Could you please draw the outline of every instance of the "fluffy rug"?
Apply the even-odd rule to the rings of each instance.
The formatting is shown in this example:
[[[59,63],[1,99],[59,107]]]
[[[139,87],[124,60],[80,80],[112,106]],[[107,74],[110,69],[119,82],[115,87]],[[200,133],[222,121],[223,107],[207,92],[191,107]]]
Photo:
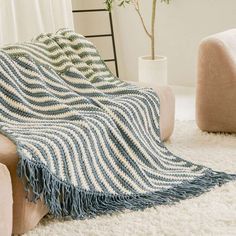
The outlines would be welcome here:
[[[164,235],[173,236],[179,235],[183,236],[196,235],[211,235],[230,236],[236,235],[236,183],[232,182],[221,187],[218,187],[211,191],[196,198],[183,201],[173,206],[163,206],[147,209],[143,211],[133,212],[127,211],[124,213],[118,213],[111,216],[104,216],[89,220],[79,221],[64,221],[51,219],[47,217],[33,230],[24,236],[40,236],[44,235],[57,236],[66,236],[70,235],[77,236],[106,236],[147,235],[152,236],[156,235],[160,236]],[[176,154],[188,160],[214,168],[216,170],[232,173],[236,173],[236,135],[216,134],[211,134],[200,132],[193,121],[177,121],[175,131],[171,139],[167,142],[167,146]]]

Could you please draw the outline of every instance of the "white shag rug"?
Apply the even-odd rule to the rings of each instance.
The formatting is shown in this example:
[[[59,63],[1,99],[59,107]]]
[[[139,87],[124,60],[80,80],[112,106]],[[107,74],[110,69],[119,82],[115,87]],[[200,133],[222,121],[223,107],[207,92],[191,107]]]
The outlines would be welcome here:
[[[193,235],[200,236],[204,235],[225,236],[236,235],[236,182],[232,182],[220,187],[216,188],[207,193],[195,198],[183,201],[173,206],[159,206],[136,212],[127,211],[123,213],[98,217],[94,219],[81,221],[72,221],[54,220],[46,218],[33,230],[24,236],[108,236],[173,236],[189,236]],[[205,165],[217,170],[232,173],[236,173],[236,135],[214,134],[202,133],[196,126],[194,121],[177,121],[174,134],[167,143],[168,148],[181,157],[199,164]]]

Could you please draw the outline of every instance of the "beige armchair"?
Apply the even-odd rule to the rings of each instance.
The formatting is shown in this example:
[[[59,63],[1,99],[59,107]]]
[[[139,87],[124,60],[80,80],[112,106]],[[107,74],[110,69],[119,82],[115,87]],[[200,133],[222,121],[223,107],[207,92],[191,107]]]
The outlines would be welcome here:
[[[196,120],[200,129],[211,132],[236,132],[236,58],[236,29],[232,29],[224,32],[213,35],[203,40],[200,46],[199,52],[198,71],[197,89],[196,108]]]

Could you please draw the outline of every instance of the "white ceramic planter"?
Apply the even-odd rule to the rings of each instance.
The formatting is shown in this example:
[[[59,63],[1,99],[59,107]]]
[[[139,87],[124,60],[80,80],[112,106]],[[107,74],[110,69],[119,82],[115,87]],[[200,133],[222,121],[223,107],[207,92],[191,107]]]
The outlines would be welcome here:
[[[148,85],[154,86],[158,85],[159,86],[163,86],[167,85],[167,57],[162,56],[158,56],[154,59],[156,60],[151,60],[151,57],[149,56],[142,56],[144,57],[139,57],[139,69],[138,67],[139,73],[139,81],[143,83],[150,84]]]

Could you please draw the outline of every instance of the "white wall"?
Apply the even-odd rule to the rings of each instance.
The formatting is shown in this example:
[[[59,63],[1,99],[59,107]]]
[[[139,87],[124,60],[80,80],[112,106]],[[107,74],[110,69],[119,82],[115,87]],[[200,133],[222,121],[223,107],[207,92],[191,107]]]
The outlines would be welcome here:
[[[194,85],[196,77],[196,62],[198,45],[201,39],[211,34],[231,28],[236,28],[236,0],[173,0],[169,6],[163,3],[158,3],[158,19],[157,30],[158,34],[157,41],[158,53],[167,56],[169,61],[169,84],[186,85],[190,86]],[[137,57],[141,55],[145,55],[149,53],[149,46],[148,41],[139,23],[137,16],[131,7],[126,9],[116,9],[117,29],[119,44],[119,49],[122,62],[122,75],[130,80],[137,80]],[[151,0],[141,0],[145,20],[149,20],[151,12]]]
[[[196,78],[196,62],[198,46],[201,39],[211,34],[231,28],[236,28],[236,0],[172,0],[172,4],[168,5],[158,2],[157,46],[157,52],[167,56],[169,61],[169,84],[193,86]],[[120,78],[128,80],[137,80],[138,71],[137,70],[137,58],[141,55],[145,55],[149,53],[149,42],[143,31],[136,13],[132,7],[125,8],[115,8],[113,16],[114,20],[119,64],[120,74]],[[86,34],[99,32],[104,33],[109,32],[109,25],[105,16],[97,14],[92,15],[75,16],[75,24],[77,31]],[[72,0],[73,7],[81,9],[95,7],[103,7],[104,0]],[[111,43],[108,38],[107,40],[94,40],[104,58],[111,57],[112,48]],[[145,19],[148,23],[151,13],[151,4],[152,0],[140,0]]]

